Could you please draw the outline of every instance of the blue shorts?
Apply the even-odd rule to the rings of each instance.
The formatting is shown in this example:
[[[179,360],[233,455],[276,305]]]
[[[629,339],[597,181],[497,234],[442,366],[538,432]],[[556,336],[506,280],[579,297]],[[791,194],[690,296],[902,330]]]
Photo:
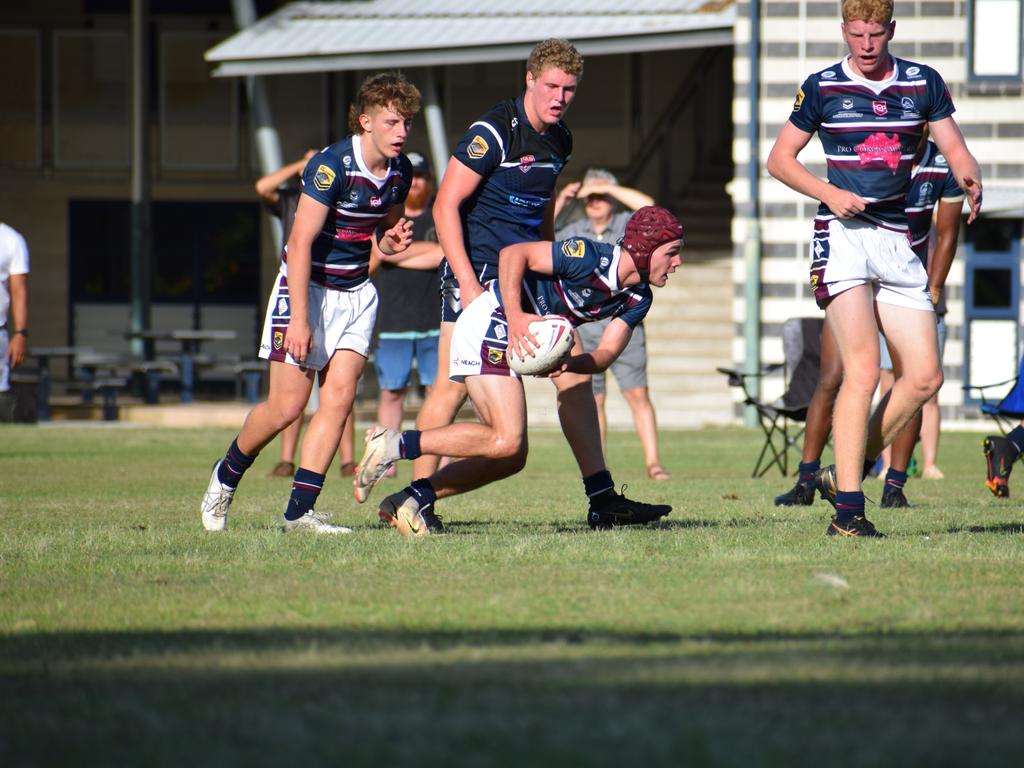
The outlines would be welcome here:
[[[380,337],[374,356],[374,364],[380,389],[401,390],[408,386],[411,376],[413,360],[415,359],[420,385],[431,386],[436,378],[439,332],[433,331],[414,337]]]

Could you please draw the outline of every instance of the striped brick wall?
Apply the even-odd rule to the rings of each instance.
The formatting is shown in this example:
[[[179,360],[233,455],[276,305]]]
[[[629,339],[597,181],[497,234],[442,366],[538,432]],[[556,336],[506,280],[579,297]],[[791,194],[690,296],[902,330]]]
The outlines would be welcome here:
[[[761,358],[765,363],[782,361],[781,324],[787,317],[819,314],[808,287],[806,250],[817,205],[769,177],[763,165],[781,126],[788,118],[797,88],[807,75],[839,61],[847,53],[840,34],[840,2],[764,0],[761,4],[761,45],[760,121],[762,252]],[[981,88],[967,85],[966,43],[968,30],[966,2],[920,2],[896,2],[896,33],[890,48],[895,55],[933,65],[945,78],[957,108],[956,118],[981,168],[986,184],[1024,185],[1024,97],[1019,86]],[[749,208],[747,161],[750,149],[747,135],[750,106],[748,96],[750,23],[748,2],[738,2],[735,29],[735,89],[733,102],[735,179],[730,187],[737,216],[733,224],[734,264],[733,318],[736,324],[732,358],[741,366],[745,357],[743,327],[746,310],[744,287],[746,281],[743,247],[746,231],[745,216]],[[976,407],[963,405],[964,333],[964,263],[958,256],[947,281],[948,337],[944,359],[946,382],[939,397],[948,426],[976,417]],[[818,176],[825,177],[824,156],[815,136],[800,157]],[[781,394],[782,381],[767,381],[763,395],[771,399]]]

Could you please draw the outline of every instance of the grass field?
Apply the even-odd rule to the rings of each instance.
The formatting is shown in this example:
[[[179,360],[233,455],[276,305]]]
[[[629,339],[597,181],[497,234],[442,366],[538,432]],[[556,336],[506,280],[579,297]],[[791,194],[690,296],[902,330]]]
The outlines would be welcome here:
[[[664,433],[663,460],[675,473],[669,484],[646,481],[634,436],[613,432],[610,459],[617,479],[643,500],[671,502],[676,509],[661,528],[592,533],[586,528],[580,482],[560,433],[536,432],[526,473],[443,506],[449,536],[409,541],[377,526],[374,503],[355,505],[349,485],[332,474],[319,505],[357,534],[331,540],[278,533],[288,482],[266,478],[276,446],[259,459],[234,500],[227,534],[205,534],[197,510],[212,461],[233,436],[229,431],[57,426],[0,428],[0,765],[524,765],[537,766],[728,765],[1020,765],[1024,729],[1024,469],[1010,500],[995,500],[984,487],[979,435],[946,434],[942,446],[943,481],[910,481],[911,511],[868,510],[888,539],[880,542],[826,539],[827,505],[776,511],[770,501],[790,480],[748,478],[761,439],[743,430]],[[868,496],[880,497],[879,481],[868,481]]]

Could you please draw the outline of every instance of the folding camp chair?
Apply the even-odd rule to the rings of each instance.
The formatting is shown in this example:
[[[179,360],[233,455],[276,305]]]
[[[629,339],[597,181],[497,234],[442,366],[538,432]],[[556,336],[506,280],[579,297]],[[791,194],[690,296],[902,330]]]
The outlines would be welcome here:
[[[982,413],[992,418],[1000,430],[1004,435],[1024,418],[1024,359],[1022,357],[1016,378],[997,383],[982,385],[967,385],[963,387],[968,393],[976,390],[981,401],[979,409]],[[986,390],[996,390],[1001,392],[1007,384],[1012,384],[1011,388],[998,402],[992,395],[986,395]]]
[[[783,323],[783,343],[786,364],[766,365],[760,372],[748,373],[722,368],[717,369],[727,376],[729,385],[741,387],[744,394],[744,404],[755,408],[765,440],[751,477],[761,477],[776,465],[784,477],[788,475],[789,451],[797,446],[803,435],[807,411],[817,385],[820,373],[821,335],[823,327],[823,318],[790,318]],[[782,368],[786,387],[784,394],[776,400],[767,402],[752,396],[748,381],[776,372]],[[802,424],[797,430],[791,422]]]

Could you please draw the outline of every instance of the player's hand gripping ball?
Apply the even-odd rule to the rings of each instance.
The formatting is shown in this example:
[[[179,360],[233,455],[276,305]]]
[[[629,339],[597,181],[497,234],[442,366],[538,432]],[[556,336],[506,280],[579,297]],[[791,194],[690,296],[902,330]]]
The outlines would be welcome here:
[[[574,342],[572,325],[566,318],[556,315],[544,315],[541,320],[530,322],[529,330],[538,341],[538,347],[532,351],[534,355],[521,358],[510,346],[508,352],[508,365],[515,372],[524,375],[536,375],[548,373],[555,368],[569,355]]]

